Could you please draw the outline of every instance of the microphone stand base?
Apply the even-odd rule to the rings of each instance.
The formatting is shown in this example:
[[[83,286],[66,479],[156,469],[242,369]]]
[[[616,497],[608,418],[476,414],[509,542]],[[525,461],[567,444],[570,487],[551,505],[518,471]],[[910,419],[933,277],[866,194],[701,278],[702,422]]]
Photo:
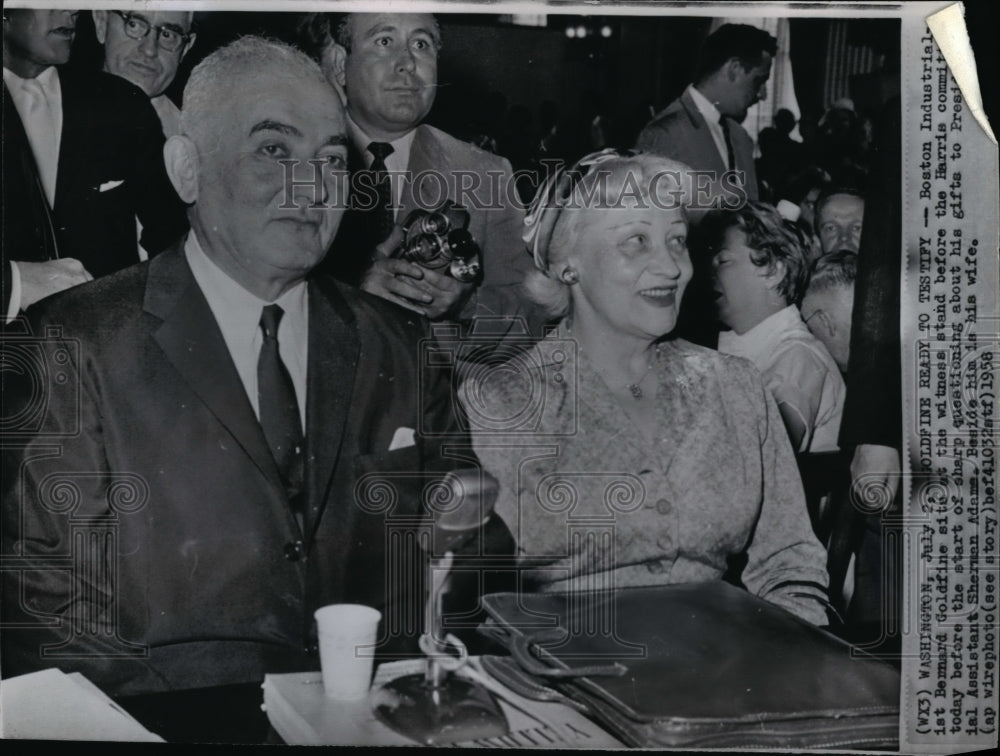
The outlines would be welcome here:
[[[375,712],[378,719],[395,731],[423,745],[440,745],[503,736],[509,732],[507,720],[493,694],[477,683],[450,674],[439,686],[432,686],[422,673],[398,678],[385,685],[377,694]]]

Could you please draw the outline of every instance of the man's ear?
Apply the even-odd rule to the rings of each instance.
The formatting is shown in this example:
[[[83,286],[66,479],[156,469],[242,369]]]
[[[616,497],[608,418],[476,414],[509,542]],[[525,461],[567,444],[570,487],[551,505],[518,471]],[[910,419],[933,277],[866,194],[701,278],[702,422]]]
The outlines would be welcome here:
[[[191,33],[189,38],[186,44],[181,53],[180,60],[182,61],[189,51],[191,50],[195,43],[196,39],[196,33]]]
[[[766,265],[759,267],[760,275],[766,279],[770,288],[775,289],[779,286],[785,276],[787,271],[787,267],[784,261],[780,259],[775,259],[770,267]]]
[[[102,46],[105,43],[109,11],[93,10],[92,15],[95,29],[95,33],[98,41]]]
[[[170,137],[165,144],[163,150],[166,169],[172,184],[181,200],[187,204],[192,204],[197,200],[199,188],[200,161],[196,145],[191,139],[185,136],[174,135]]]
[[[725,65],[725,70],[728,81],[733,82],[737,81],[741,75],[745,73],[745,69],[741,60],[737,57],[733,57],[728,60]]]
[[[331,39],[321,52],[321,67],[326,77],[332,85],[342,88],[345,86],[346,76],[345,72],[347,55],[346,49]]]

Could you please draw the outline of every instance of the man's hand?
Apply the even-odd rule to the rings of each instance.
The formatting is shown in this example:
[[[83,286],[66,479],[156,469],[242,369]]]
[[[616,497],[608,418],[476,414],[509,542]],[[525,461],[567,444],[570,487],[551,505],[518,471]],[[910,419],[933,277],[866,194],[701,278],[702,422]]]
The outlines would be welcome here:
[[[21,294],[20,307],[24,309],[42,299],[58,292],[92,280],[93,277],[78,260],[71,258],[64,258],[43,262],[28,262],[16,261],[21,281]]]
[[[449,315],[456,316],[475,289],[475,284],[459,282],[446,274],[430,270],[411,262],[388,256],[404,241],[401,226],[396,226],[392,234],[375,249],[374,262],[361,283],[362,289],[413,310],[433,320]]]
[[[853,495],[868,508],[876,497],[882,499],[882,494],[874,494],[878,490],[885,490],[888,498],[884,505],[884,511],[889,511],[895,501],[901,477],[901,459],[899,450],[892,447],[869,444],[862,444],[857,447],[850,467]]]

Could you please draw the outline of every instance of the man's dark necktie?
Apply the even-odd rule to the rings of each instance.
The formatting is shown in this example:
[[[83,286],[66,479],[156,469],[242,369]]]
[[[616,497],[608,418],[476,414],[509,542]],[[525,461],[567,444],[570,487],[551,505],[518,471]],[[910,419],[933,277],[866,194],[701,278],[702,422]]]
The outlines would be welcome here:
[[[728,120],[726,116],[722,115],[719,121],[724,137],[727,153],[727,170],[736,170],[736,164],[731,136],[728,124]]]
[[[298,404],[292,379],[280,357],[277,335],[283,311],[276,303],[263,308],[260,321],[263,338],[258,361],[258,404],[260,423],[286,489],[294,513],[301,519],[302,495],[304,476],[304,440]]]
[[[389,236],[393,229],[394,223],[393,200],[390,180],[385,159],[395,151],[391,144],[381,142],[371,142],[366,149],[375,157],[369,169],[373,175],[373,182],[377,196],[377,203],[370,213],[370,229],[372,244],[379,244]]]

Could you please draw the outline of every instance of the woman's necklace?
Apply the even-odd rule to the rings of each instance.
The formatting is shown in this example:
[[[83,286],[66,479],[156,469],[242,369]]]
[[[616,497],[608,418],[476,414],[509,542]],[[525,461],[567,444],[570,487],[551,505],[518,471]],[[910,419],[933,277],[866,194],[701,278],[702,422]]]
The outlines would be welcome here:
[[[641,385],[646,379],[651,371],[654,365],[658,360],[660,353],[660,348],[657,344],[653,357],[649,362],[646,370],[642,377],[636,382],[628,384],[627,388],[635,400],[641,400],[644,395]]]
[[[659,359],[661,350],[660,344],[656,344],[652,359],[648,362],[647,369],[637,381],[625,384],[632,397],[637,401],[642,399],[644,395],[641,385],[646,379],[651,371],[654,365]],[[572,327],[568,322],[565,326],[566,335],[572,339]],[[581,354],[584,351],[582,347],[579,347]],[[604,382],[607,383],[606,377]]]

